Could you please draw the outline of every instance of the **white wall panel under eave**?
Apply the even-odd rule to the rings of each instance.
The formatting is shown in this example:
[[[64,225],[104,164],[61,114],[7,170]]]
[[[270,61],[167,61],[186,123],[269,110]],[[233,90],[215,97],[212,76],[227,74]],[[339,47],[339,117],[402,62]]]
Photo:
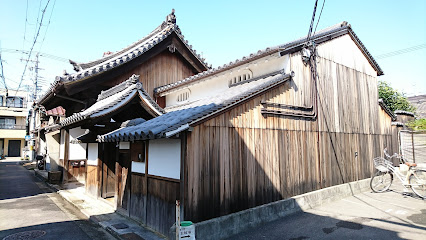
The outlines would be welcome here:
[[[181,147],[181,143],[179,139],[158,139],[149,141],[148,158],[148,174],[153,175],[170,178],[176,179],[180,179],[180,167]]]
[[[132,172],[141,173],[145,174],[145,163],[143,162],[136,162],[132,161],[132,167],[131,165]]]
[[[86,143],[74,144],[70,142],[85,133],[85,130],[80,128],[81,127],[77,127],[69,130],[70,139],[69,148],[69,160],[77,160],[86,159]]]
[[[61,130],[60,133],[61,133],[60,142],[60,152],[59,157],[60,159],[64,159],[65,155],[65,130]]]
[[[87,165],[97,166],[98,152],[98,143],[88,143],[88,147],[87,152],[88,150]]]

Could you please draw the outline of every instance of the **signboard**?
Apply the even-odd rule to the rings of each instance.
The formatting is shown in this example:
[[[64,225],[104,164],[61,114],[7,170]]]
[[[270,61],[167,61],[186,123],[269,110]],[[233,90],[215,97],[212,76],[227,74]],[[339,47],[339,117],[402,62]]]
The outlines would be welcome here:
[[[25,137],[25,141],[30,141],[31,140],[31,136],[30,135],[26,135]]]
[[[179,239],[186,240],[195,240],[195,226],[193,225],[189,225],[191,226],[180,226],[179,231]]]

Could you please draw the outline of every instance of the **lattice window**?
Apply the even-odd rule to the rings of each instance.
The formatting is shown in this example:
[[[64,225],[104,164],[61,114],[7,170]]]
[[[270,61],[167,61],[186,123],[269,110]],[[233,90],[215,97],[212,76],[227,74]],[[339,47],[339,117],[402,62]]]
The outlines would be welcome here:
[[[238,72],[239,74],[235,76],[232,77],[229,81],[229,86],[230,86],[243,82],[247,81],[253,78],[253,74],[252,73],[249,69],[245,69],[245,70]]]
[[[183,102],[188,100],[190,96],[190,91],[191,90],[187,89],[186,90],[178,94],[177,98],[177,102]]]

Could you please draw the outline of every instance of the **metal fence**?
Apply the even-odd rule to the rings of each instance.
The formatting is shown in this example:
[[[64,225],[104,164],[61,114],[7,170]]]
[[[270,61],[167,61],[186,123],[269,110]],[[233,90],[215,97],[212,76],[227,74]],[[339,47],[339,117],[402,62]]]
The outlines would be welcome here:
[[[401,154],[405,157],[403,158],[411,162],[422,163],[426,163],[426,131],[413,131],[402,130],[399,135],[401,150]]]

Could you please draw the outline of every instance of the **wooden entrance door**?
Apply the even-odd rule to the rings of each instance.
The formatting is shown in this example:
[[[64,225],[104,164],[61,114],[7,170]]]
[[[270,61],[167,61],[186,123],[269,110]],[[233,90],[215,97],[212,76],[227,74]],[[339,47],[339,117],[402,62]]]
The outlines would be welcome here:
[[[130,150],[119,150],[119,154],[118,161],[116,166],[117,174],[117,181],[118,203],[118,207],[122,207],[123,209],[128,210],[128,200],[129,196],[130,180],[129,170],[131,165]]]
[[[117,149],[114,143],[103,143],[99,149],[102,152],[98,155],[103,157],[101,158],[102,162],[102,175],[101,196],[103,198],[114,197],[116,189],[116,167]]]
[[[8,151],[8,156],[11,157],[19,157],[20,155],[21,140],[9,140]]]

